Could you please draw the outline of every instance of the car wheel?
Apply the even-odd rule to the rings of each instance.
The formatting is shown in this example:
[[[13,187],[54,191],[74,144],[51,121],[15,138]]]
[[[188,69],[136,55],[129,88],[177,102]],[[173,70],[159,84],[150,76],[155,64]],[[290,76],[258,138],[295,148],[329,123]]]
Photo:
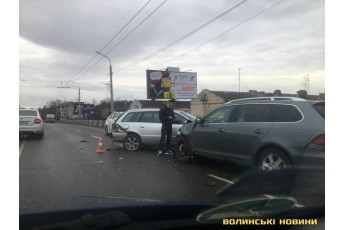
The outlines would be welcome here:
[[[44,136],[44,131],[36,136],[39,137],[37,138],[42,139]]]
[[[124,141],[123,145],[126,150],[131,151],[136,151],[141,149],[142,148],[142,144],[139,136],[135,134],[128,134],[124,140]]]
[[[182,162],[187,162],[191,159],[192,153],[191,147],[187,139],[185,138],[181,138],[177,143],[176,157]]]
[[[284,152],[278,149],[274,148],[270,148],[263,151],[260,155],[257,164],[260,170],[276,170],[288,168],[290,165],[291,167],[291,162],[285,154]]]

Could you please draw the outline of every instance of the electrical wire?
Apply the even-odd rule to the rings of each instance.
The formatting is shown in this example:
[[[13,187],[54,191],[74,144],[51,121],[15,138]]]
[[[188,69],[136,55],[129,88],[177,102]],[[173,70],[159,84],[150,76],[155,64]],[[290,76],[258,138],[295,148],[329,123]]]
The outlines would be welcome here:
[[[149,0],[132,18],[112,37],[100,50],[101,53],[117,36],[128,26],[141,11],[153,0]],[[78,76],[82,71],[83,70],[97,57],[97,54],[96,54],[78,71],[72,78],[72,80],[76,80],[77,79],[73,79]]]
[[[186,51],[179,55],[161,64],[162,65],[178,58],[182,56],[207,44],[226,34],[231,31],[235,29],[241,25],[245,23],[250,21],[256,17],[262,14],[266,11],[275,6],[281,3],[286,0],[282,0],[280,1],[275,3],[267,7],[261,11],[243,21],[225,31],[210,39],[202,43],[187,51]]]
[[[119,45],[125,40],[138,28],[148,19],[160,8],[169,0],[166,0],[163,2],[157,7],[144,19],[133,29],[122,39],[105,54],[105,55],[109,54],[111,51]],[[79,78],[88,72],[97,64],[105,57],[102,56],[98,61],[91,66],[76,79],[78,79]],[[97,54],[96,55],[97,57]]]
[[[202,25],[190,32],[178,39],[162,48],[153,53],[126,66],[117,71],[116,72],[116,73],[128,68],[139,63],[147,60],[153,57],[167,49],[173,46],[189,37],[199,31],[203,29],[218,19],[232,11],[237,8],[249,0],[244,0],[229,9],[225,11],[221,14],[212,19],[206,23]]]
[[[167,61],[168,62],[169,62],[184,55],[205,45],[213,41],[235,29],[243,24],[244,24],[252,20],[258,16],[262,14],[273,7],[281,3],[286,0],[282,0],[280,1],[275,3],[269,6],[252,16],[232,27],[212,38],[206,41],[183,53]],[[246,2],[247,1],[243,1],[238,4],[221,14],[214,18],[210,21],[206,23],[189,33],[173,42],[150,55],[144,58],[139,60],[139,62],[143,61],[147,60],[149,56],[154,56],[166,49],[167,49],[174,45],[183,40],[210,24],[217,19],[234,9],[234,7],[238,7],[242,4]],[[127,66],[117,71],[115,72],[119,72],[127,68],[129,66]],[[115,45],[107,54],[112,51],[112,49],[116,47]],[[138,62],[135,62],[136,65]],[[129,65],[132,66],[133,64]]]

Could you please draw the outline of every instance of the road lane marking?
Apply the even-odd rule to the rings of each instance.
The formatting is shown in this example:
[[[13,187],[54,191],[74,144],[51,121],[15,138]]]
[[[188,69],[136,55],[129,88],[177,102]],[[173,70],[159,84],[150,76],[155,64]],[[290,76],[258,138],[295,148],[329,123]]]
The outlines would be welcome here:
[[[82,132],[78,130],[75,132],[81,133],[82,133]]]
[[[19,153],[19,159],[20,157],[22,152],[24,148],[24,146],[26,141],[24,140],[23,140],[20,146]]]
[[[208,174],[208,176],[212,177],[219,180],[223,181],[230,184],[234,184],[234,182],[226,179],[224,178],[219,177],[212,174]]]
[[[92,135],[90,136],[98,139],[99,137]]]

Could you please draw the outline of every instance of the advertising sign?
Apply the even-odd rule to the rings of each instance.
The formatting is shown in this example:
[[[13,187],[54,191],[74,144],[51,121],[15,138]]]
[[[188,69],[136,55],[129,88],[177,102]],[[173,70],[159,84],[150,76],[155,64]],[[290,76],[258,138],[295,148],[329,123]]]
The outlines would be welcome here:
[[[81,113],[84,114],[92,114],[94,110],[94,105],[92,104],[85,104],[81,105]]]
[[[154,70],[146,70],[147,84],[147,98],[150,99],[192,99],[197,97],[197,73],[193,72],[173,72]]]
[[[80,114],[92,114],[94,110],[94,104],[86,104],[83,102],[81,102],[80,105],[81,109],[80,107]],[[77,115],[79,114],[79,110],[78,106],[79,104],[80,103],[76,102],[74,104],[74,114]]]
[[[74,108],[73,109],[73,113],[74,115],[78,115],[79,113],[79,103],[78,102],[74,102],[73,106]],[[81,108],[83,106],[83,102],[81,102],[80,105]]]

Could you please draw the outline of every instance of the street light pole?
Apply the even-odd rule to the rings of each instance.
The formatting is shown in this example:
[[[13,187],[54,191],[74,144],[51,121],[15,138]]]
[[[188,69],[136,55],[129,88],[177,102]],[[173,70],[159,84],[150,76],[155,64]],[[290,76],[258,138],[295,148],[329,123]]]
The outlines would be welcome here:
[[[108,59],[110,63],[110,85],[111,101],[111,113],[115,112],[114,111],[114,107],[113,94],[113,90],[112,75],[112,67],[110,58],[103,54],[97,51],[94,51],[98,54]]]
[[[70,81],[70,82],[75,84],[78,85],[78,118],[80,118],[81,112],[80,97],[80,85],[77,83],[73,81]]]
[[[241,78],[240,74],[240,70],[242,69],[238,68],[239,74],[239,97],[240,95],[240,76]]]

